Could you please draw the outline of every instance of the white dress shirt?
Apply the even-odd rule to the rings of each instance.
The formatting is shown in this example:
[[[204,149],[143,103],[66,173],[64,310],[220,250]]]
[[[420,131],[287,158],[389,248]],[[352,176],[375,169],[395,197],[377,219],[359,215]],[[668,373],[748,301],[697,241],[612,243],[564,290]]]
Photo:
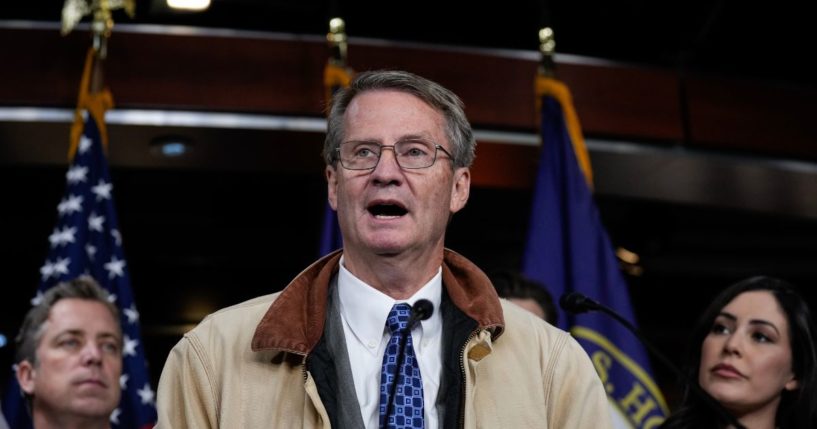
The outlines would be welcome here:
[[[441,353],[442,321],[439,311],[442,289],[441,267],[435,276],[414,295],[408,299],[397,301],[368,285],[356,277],[345,268],[343,258],[341,258],[338,279],[340,310],[355,389],[364,425],[369,429],[379,429],[380,380],[383,355],[391,335],[386,327],[386,320],[394,304],[404,302],[413,305],[418,299],[428,299],[433,305],[434,311],[429,319],[419,322],[411,332],[415,352],[423,381],[425,429],[437,429],[439,425],[436,403],[442,371]]]

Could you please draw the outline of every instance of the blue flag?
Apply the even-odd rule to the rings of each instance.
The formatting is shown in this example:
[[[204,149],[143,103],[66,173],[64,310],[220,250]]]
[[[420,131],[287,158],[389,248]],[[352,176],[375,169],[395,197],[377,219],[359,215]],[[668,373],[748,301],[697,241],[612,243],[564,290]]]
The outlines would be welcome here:
[[[328,203],[327,203],[325,208],[320,241],[319,256],[323,256],[343,246],[342,238],[339,226],[336,212],[331,207]]]
[[[127,262],[122,247],[122,239],[118,226],[107,162],[103,148],[101,130],[92,114],[87,112],[76,152],[66,175],[66,191],[57,208],[58,216],[57,224],[49,238],[50,250],[45,262],[40,269],[40,286],[31,304],[36,304],[46,290],[60,282],[72,279],[84,274],[89,274],[108,291],[120,312],[124,338],[122,375],[120,379],[122,390],[121,402],[110,418],[113,427],[139,429],[152,427],[156,422],[155,395],[149,380],[139,325],[139,318],[130,285]],[[3,403],[3,412],[10,428],[31,428],[31,421],[16,379],[13,375]]]
[[[345,66],[345,58],[341,58],[334,61],[330,60],[325,66],[324,71],[324,84],[326,99],[326,105],[331,106],[332,98],[336,92],[342,88],[347,88],[350,84],[353,73],[351,69]],[[337,214],[327,202],[324,212],[319,250],[319,256],[323,256],[335,250],[343,247],[342,237],[338,223]],[[345,52],[345,47],[344,49],[337,52]],[[337,168],[342,168],[338,163]]]
[[[523,262],[523,273],[530,278],[542,282],[557,297],[573,291],[580,292],[611,308],[634,324],[634,320],[626,282],[620,271],[607,234],[600,220],[589,183],[589,161],[567,87],[555,80],[541,77],[545,82],[539,82],[541,97],[541,128],[542,146],[540,162],[535,184],[528,239]],[[569,331],[587,351],[607,391],[613,411],[613,419],[617,427],[653,428],[662,422],[669,412],[660,390],[653,381],[646,352],[634,335],[604,315],[592,313],[575,316],[561,312],[558,326]]]

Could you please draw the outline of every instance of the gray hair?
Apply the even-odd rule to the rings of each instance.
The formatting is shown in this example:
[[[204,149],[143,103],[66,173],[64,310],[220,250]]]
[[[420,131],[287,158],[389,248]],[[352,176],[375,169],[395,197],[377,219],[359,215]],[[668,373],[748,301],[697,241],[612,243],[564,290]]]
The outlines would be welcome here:
[[[15,362],[19,363],[26,360],[33,364],[37,363],[36,350],[43,334],[43,325],[48,318],[51,310],[58,301],[71,298],[102,302],[110,312],[116,322],[117,330],[121,332],[118,309],[109,300],[109,294],[97,284],[95,280],[89,276],[81,276],[72,280],[60,283],[45,292],[40,302],[29,310],[25,317],[21,328],[16,340],[16,357]]]
[[[451,91],[432,81],[405,71],[389,71],[381,70],[361,73],[355,77],[348,88],[341,89],[334,95],[328,119],[328,127],[323,152],[323,156],[327,165],[337,165],[337,150],[344,138],[344,116],[349,105],[355,97],[367,91],[380,90],[392,90],[404,92],[416,96],[433,108],[443,114],[446,120],[446,134],[451,146],[454,168],[470,167],[475,157],[476,142],[470,125],[465,115],[463,102]]]

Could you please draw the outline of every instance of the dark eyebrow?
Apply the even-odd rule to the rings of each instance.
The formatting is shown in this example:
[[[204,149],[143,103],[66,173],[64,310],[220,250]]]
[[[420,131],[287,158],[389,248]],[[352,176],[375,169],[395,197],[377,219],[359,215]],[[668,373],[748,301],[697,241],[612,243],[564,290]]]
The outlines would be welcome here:
[[[776,326],[772,323],[766,320],[760,319],[753,319],[748,322],[752,325],[762,325],[767,326],[774,330],[778,336],[779,334],[780,336],[780,332]]]
[[[749,322],[750,325],[761,325],[768,326],[774,330],[780,336],[780,330],[772,323],[766,320],[760,319],[751,319]],[[718,316],[727,318],[732,321],[736,321],[738,317],[727,312],[721,311]]]
[[[342,142],[341,144],[352,143],[365,143],[376,144],[380,145],[381,144],[379,140],[373,139],[362,139],[360,140],[347,140]]]
[[[398,142],[403,141],[420,140],[424,141],[428,141],[430,142],[432,140],[428,134],[427,133],[423,133],[421,134],[409,134],[402,136],[398,139]]]
[[[724,317],[731,320],[732,321],[736,321],[737,319],[737,317],[727,312],[721,311],[718,315],[718,317]]]
[[[77,329],[69,329],[61,332],[57,334],[54,338],[59,338],[65,335],[76,336],[85,336],[85,331]],[[110,337],[118,340],[121,336],[115,332],[103,332],[96,335],[97,338],[105,338]]]
[[[121,336],[116,333],[112,332],[105,332],[97,334],[97,338],[112,338],[116,340],[120,340]]]

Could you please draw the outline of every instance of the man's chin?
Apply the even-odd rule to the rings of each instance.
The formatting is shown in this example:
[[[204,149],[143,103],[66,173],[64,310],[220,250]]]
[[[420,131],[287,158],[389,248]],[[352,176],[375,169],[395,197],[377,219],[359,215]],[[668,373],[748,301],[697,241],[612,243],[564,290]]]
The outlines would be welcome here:
[[[403,248],[399,247],[391,246],[383,246],[385,247],[380,247],[372,249],[373,253],[379,256],[384,257],[394,257],[398,256],[403,253]]]
[[[118,401],[112,405],[110,401],[104,401],[96,400],[98,401],[81,400],[74,404],[73,409],[75,414],[90,418],[108,418],[114,410],[118,404]]]
[[[89,417],[100,416],[109,416],[112,411],[118,406],[120,397],[118,395],[113,397],[111,392],[80,392],[75,395],[72,402],[73,408],[78,414],[84,415]]]
[[[379,256],[397,256],[404,252],[407,247],[405,243],[401,241],[390,239],[375,239],[367,243],[366,246],[371,252]]]

